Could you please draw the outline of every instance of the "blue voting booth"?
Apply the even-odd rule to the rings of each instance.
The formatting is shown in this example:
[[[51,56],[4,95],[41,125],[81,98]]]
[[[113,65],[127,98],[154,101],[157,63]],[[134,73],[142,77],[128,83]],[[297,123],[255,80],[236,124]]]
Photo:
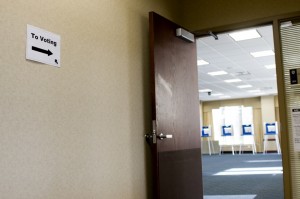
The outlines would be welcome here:
[[[254,129],[253,124],[243,124],[242,127],[242,131],[240,145],[240,150],[239,152],[241,155],[242,151],[242,146],[248,145],[250,144],[252,147],[252,153],[255,154],[256,152],[256,147],[254,133]],[[249,140],[249,144],[247,141],[247,144],[245,140],[248,138],[251,138],[247,140]]]
[[[279,140],[278,131],[278,123],[276,122],[272,122],[274,123],[264,123],[264,154],[266,153],[268,148],[268,144],[270,141],[274,141],[275,138],[277,153],[280,154],[281,154],[281,149]]]
[[[209,152],[209,155],[211,155],[212,151],[214,154],[214,149],[213,144],[211,138],[211,129],[210,125],[208,126],[204,126],[202,127],[201,136],[203,141],[204,139],[207,140]],[[203,146],[203,143],[202,144]]]
[[[233,126],[231,125],[222,125],[221,128],[221,136],[224,142],[225,140],[227,144],[228,143],[232,143],[230,144],[231,146],[233,156],[234,154],[233,136]],[[220,153],[218,154],[222,154],[223,142],[221,142],[220,145]]]

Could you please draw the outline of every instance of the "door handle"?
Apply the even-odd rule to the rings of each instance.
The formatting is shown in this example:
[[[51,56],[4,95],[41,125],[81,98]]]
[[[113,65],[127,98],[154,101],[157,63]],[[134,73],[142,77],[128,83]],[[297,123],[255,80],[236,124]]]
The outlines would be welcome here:
[[[157,139],[161,140],[166,139],[172,139],[173,137],[174,136],[169,134],[165,135],[162,133],[161,133],[158,135],[155,134],[155,132],[151,134],[147,134],[145,135],[146,141],[150,144],[155,144],[157,143]]]
[[[155,144],[157,143],[157,139],[161,140],[166,139],[172,139],[173,137],[173,135],[169,134],[165,135],[162,133],[161,133],[158,135],[157,136],[156,129],[156,122],[154,119],[152,122],[153,128],[152,133],[147,134],[145,135],[146,141],[150,144]]]
[[[157,138],[161,140],[166,139],[172,139],[173,137],[174,136],[170,134],[164,135],[163,133],[159,133],[161,134],[157,135]]]
[[[154,132],[150,134],[146,134],[145,136],[146,140],[149,144],[156,144],[157,140],[157,135],[156,137],[155,130]]]

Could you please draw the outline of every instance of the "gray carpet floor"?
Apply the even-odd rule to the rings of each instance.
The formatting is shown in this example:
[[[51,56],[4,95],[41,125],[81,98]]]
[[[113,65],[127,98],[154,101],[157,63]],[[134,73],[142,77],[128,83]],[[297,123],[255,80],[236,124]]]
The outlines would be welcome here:
[[[253,155],[251,154],[235,155],[224,154],[226,155],[214,155],[210,156],[206,155],[202,155],[203,172],[204,198],[207,199],[284,199],[281,155],[275,154],[259,154]]]

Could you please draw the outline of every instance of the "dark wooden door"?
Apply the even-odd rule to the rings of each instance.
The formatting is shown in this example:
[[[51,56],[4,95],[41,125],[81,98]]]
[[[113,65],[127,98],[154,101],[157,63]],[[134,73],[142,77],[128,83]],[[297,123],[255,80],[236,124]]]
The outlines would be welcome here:
[[[171,139],[165,139],[161,140],[157,139],[156,143],[151,144],[152,151],[155,188],[154,193],[156,199],[203,199],[201,154],[200,141],[200,124],[197,76],[197,67],[196,44],[189,42],[176,36],[176,29],[181,27],[153,12],[150,12],[149,16],[150,20],[150,53],[152,89],[152,118],[156,127],[156,134],[169,134],[173,136]]]

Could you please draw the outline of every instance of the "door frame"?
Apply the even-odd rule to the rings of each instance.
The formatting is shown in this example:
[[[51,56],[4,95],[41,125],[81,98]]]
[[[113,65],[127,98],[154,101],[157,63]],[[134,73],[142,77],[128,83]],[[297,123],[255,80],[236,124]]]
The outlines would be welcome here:
[[[288,199],[292,198],[292,187],[290,166],[289,147],[289,137],[290,133],[288,130],[287,116],[285,91],[284,73],[283,71],[281,47],[280,38],[280,23],[283,21],[290,20],[300,16],[300,12],[294,12],[287,14],[258,19],[245,22],[210,28],[193,31],[196,37],[208,36],[209,31],[213,32],[214,34],[218,34],[235,30],[239,29],[248,28],[272,24],[273,28],[274,46],[275,53],[275,57],[277,80],[278,98],[279,106],[280,126],[281,132],[287,132],[280,134],[281,138],[282,160],[283,170],[283,174],[284,198]]]

